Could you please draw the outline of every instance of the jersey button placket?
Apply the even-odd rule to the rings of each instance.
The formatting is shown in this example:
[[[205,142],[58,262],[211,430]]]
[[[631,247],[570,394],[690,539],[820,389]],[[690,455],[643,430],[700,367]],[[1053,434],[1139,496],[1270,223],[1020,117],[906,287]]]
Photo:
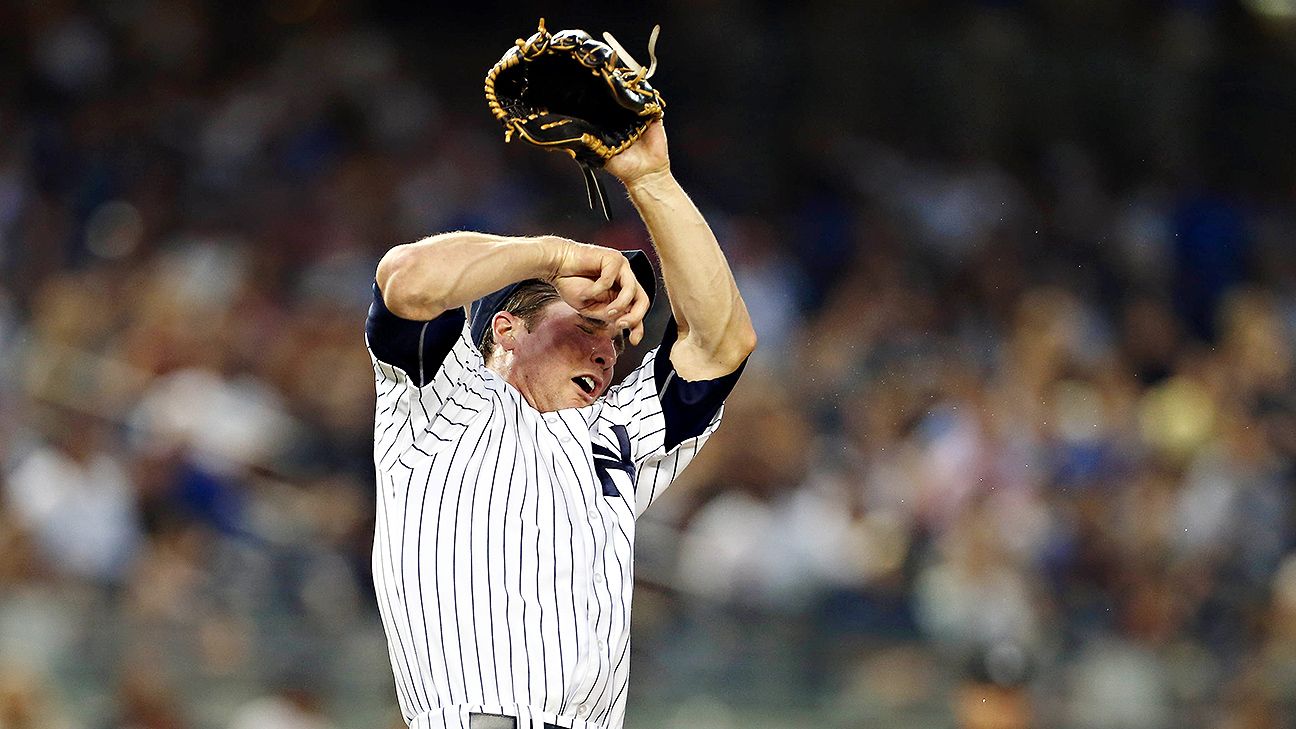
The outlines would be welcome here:
[[[573,441],[570,429],[570,421],[560,413],[552,413],[553,417],[551,421],[554,427],[554,432],[559,442],[565,447]]]

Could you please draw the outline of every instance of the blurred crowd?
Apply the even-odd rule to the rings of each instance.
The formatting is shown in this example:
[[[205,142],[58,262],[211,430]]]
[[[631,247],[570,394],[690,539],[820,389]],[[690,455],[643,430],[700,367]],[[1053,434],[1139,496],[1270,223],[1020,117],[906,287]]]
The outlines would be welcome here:
[[[558,5],[547,21],[645,40],[653,21],[664,25],[659,57],[675,169],[723,241],[762,343],[726,410],[726,426],[641,525],[630,727],[863,726],[1101,729],[1290,729],[1296,725],[1296,145],[1296,27],[1290,3],[1214,1],[780,3],[716,0],[615,13]],[[262,2],[24,0],[0,5],[0,729],[332,729],[400,726],[370,580],[373,397],[363,326],[375,262],[389,246],[448,229],[560,234],[629,249],[649,245],[627,201],[615,199],[610,224],[585,211],[581,176],[566,158],[504,144],[479,95],[483,72],[536,18],[501,1],[452,10],[329,0]]]

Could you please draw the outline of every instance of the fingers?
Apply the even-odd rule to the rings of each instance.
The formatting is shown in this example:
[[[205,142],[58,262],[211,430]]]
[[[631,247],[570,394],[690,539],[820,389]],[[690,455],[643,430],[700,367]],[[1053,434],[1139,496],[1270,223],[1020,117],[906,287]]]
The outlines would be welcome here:
[[[611,323],[617,331],[629,330],[629,341],[633,346],[642,340],[644,333],[643,320],[646,315],[651,303],[646,292],[639,283],[628,262],[623,259],[624,263],[620,272],[620,290],[616,299],[609,304],[607,314]]]
[[[586,315],[602,319],[618,331],[629,330],[629,344],[638,344],[644,336],[643,322],[651,303],[647,294],[639,283],[628,260],[618,251],[584,244],[579,243],[565,275],[554,281],[564,299],[574,308]]]
[[[554,284],[563,300],[574,309],[588,316],[596,316],[603,308],[600,297],[595,295],[595,281],[588,278],[572,276],[558,278]],[[606,301],[606,295],[601,299]]]
[[[636,293],[640,288],[632,269],[625,257],[618,253],[617,256],[620,260],[616,271],[619,288],[618,294],[607,306],[607,315],[610,323],[616,322],[618,317],[623,317],[630,311]]]
[[[589,295],[591,303],[611,298],[610,292],[621,276],[620,268],[624,267],[624,257],[619,254],[614,254],[615,258],[605,255],[601,263],[601,269],[598,277],[589,290]],[[614,259],[621,259],[620,261]]]
[[[635,289],[636,293],[629,312],[623,317],[623,321],[631,325],[621,327],[630,329],[629,341],[633,345],[637,345],[642,339],[644,335],[644,328],[643,321],[650,307],[651,303],[646,292],[636,281]]]

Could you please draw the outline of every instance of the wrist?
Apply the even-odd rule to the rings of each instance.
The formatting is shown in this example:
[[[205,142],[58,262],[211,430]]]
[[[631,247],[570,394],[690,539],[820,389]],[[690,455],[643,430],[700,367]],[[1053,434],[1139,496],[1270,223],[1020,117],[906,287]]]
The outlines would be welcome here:
[[[560,277],[570,257],[572,241],[558,236],[538,236],[533,244],[540,252],[540,259],[538,263],[538,273],[536,277],[551,283],[556,279]]]
[[[631,178],[622,180],[628,192],[633,193],[640,191],[644,191],[663,186],[668,186],[674,184],[674,179],[669,166],[650,171]]]

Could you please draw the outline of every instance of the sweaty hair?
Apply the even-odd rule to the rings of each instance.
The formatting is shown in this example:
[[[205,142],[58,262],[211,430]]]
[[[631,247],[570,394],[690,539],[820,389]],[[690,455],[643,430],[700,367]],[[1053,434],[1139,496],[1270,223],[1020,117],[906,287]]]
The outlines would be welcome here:
[[[528,328],[532,329],[539,323],[542,310],[550,303],[560,298],[556,288],[550,283],[537,279],[531,279],[521,283],[498,311],[507,311],[522,319]],[[488,361],[496,346],[492,326],[487,326],[480,344],[479,349],[484,360]]]

